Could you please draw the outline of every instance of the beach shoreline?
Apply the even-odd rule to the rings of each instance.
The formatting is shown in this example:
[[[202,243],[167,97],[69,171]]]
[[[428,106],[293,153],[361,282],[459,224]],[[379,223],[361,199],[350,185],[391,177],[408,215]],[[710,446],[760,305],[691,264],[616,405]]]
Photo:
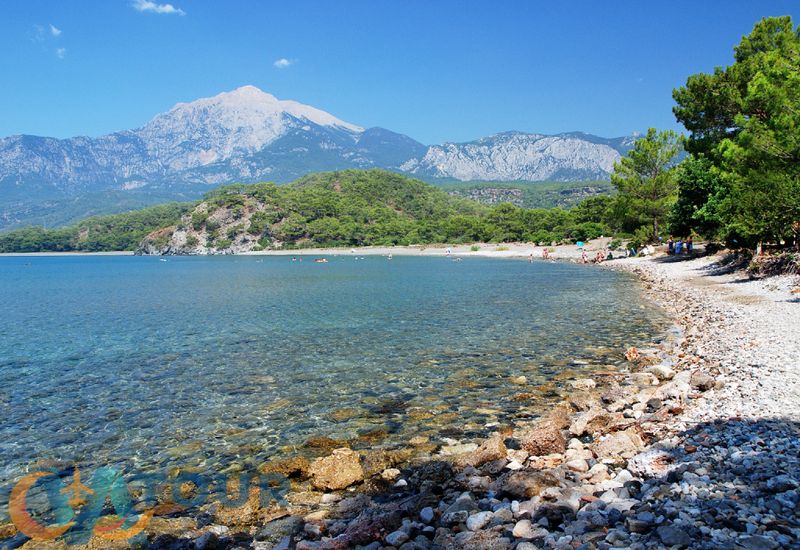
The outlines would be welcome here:
[[[348,248],[318,248],[275,250],[267,250],[244,253],[240,255],[275,256],[421,256],[451,256],[465,258],[472,257],[528,259],[533,255],[533,260],[542,260],[542,253],[546,248],[549,252],[549,258],[555,260],[580,260],[582,249],[573,244],[568,245],[542,246],[531,243],[473,243],[449,245],[445,244],[401,246],[375,246]],[[591,259],[599,250],[603,250],[611,240],[610,238],[601,238],[587,242],[585,248]]]
[[[550,253],[550,260],[581,260],[581,249],[574,245],[541,246],[530,243],[471,243],[469,244],[447,244],[396,246],[334,247],[324,247],[264,250],[239,253],[231,256],[390,256],[424,256],[439,257],[448,255],[461,258],[474,257],[527,259],[533,254],[533,260],[542,260],[542,251],[546,248]],[[40,252],[18,253],[0,253],[0,257],[79,257],[110,256],[132,256],[136,254],[132,251],[111,251],[107,252]],[[600,238],[587,242],[585,248],[590,259],[599,251],[604,249],[612,239]]]

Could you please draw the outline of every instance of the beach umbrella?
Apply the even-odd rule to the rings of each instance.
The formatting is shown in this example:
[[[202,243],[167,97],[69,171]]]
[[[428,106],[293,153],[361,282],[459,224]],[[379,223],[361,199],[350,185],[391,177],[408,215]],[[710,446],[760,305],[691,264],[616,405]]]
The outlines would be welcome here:
[[[585,245],[583,241],[578,241],[577,240],[576,245],[578,248],[583,248]]]

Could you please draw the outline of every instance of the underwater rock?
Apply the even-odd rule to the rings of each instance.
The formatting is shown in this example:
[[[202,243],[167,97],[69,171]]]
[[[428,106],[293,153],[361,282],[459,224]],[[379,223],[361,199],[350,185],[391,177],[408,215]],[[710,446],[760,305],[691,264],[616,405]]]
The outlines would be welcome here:
[[[343,489],[355,483],[364,479],[364,473],[360,461],[360,454],[348,448],[334,449],[331,455],[317,459],[310,465],[309,472],[313,486],[319,489],[325,489],[336,490]]]

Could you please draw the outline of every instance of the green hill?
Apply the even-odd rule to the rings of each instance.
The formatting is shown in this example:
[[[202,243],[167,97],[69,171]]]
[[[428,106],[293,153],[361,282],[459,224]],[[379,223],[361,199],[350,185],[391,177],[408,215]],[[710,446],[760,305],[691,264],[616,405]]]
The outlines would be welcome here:
[[[94,217],[62,229],[27,228],[0,234],[0,252],[79,251],[135,250],[143,254],[227,254],[267,249],[325,246],[407,245],[411,244],[522,241],[549,242],[592,238],[608,231],[605,226],[577,210],[521,208],[507,202],[490,206],[449,194],[440,188],[396,173],[380,170],[348,170],[311,174],[286,185],[268,183],[228,185],[212,191],[199,202],[161,205],[122,214]]]
[[[176,225],[150,234],[140,249],[144,253],[174,254],[195,253],[231,253],[262,249],[311,246],[348,246],[410,244],[444,241],[455,235],[447,229],[447,223],[463,218],[475,220],[486,214],[487,208],[474,202],[450,196],[441,190],[417,180],[382,170],[348,170],[311,174],[284,186],[268,183],[225,186],[213,191]]]

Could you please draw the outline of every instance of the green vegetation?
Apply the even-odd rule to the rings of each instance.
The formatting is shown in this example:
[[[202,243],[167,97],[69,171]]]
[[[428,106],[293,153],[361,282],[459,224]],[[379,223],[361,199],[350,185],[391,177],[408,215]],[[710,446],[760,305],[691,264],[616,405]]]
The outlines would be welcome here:
[[[571,208],[590,197],[609,195],[613,194],[615,190],[610,181],[598,181],[572,182],[491,182],[487,181],[453,182],[438,185],[452,195],[471,199],[481,203],[493,205],[502,202],[508,202],[526,208]]]
[[[734,63],[726,68],[717,68],[713,74],[697,74],[689,77],[685,86],[674,91],[676,117],[691,132],[685,146],[692,156],[684,164],[678,177],[679,196],[672,213],[672,226],[683,232],[694,230],[706,237],[722,239],[733,245],[751,247],[763,242],[776,245],[794,243],[800,249],[800,89],[800,33],[789,16],[766,18],[757,23],[750,35],[744,37],[735,50]]]
[[[157,229],[177,223],[182,215],[189,211],[193,205],[189,203],[172,203],[149,207],[144,209],[120,214],[92,217],[69,227],[49,230],[38,227],[30,227],[0,234],[0,252],[99,251],[134,250],[146,235]]]
[[[379,170],[347,171],[312,174],[284,187],[272,184],[233,185],[220,188],[207,195],[206,201],[209,213],[221,208],[252,213],[249,226],[238,225],[228,230],[227,239],[234,240],[238,234],[246,233],[258,237],[260,246],[268,247],[279,241],[284,246],[344,246],[523,241],[552,242],[568,241],[574,238],[591,238],[608,230],[602,223],[577,223],[572,212],[561,209],[528,209],[505,203],[491,207],[449,195],[436,187],[393,173]]]
[[[611,181],[617,189],[617,195],[587,198],[572,210],[575,220],[587,230],[609,229],[613,234],[630,238],[632,246],[666,237],[664,228],[679,237],[696,233],[710,240],[723,240],[730,246],[754,248],[761,243],[779,247],[793,243],[800,250],[800,75],[800,30],[795,28],[789,16],[761,20],[735,49],[735,63],[727,68],[717,68],[713,74],[698,74],[689,77],[685,86],[674,91],[676,118],[689,130],[689,137],[680,141],[674,133],[650,130],[616,166]],[[681,146],[689,153],[680,164],[674,165]],[[589,226],[589,222],[599,223],[598,227]],[[573,228],[572,237],[579,235]]]
[[[635,142],[633,149],[615,165],[611,180],[618,191],[614,206],[619,218],[631,220],[640,227],[647,223],[652,224],[652,239],[657,241],[659,234],[659,226],[664,222],[677,195],[678,189],[674,174],[674,160],[680,151],[677,133],[670,131],[657,132],[654,128],[650,128],[645,136]]]

